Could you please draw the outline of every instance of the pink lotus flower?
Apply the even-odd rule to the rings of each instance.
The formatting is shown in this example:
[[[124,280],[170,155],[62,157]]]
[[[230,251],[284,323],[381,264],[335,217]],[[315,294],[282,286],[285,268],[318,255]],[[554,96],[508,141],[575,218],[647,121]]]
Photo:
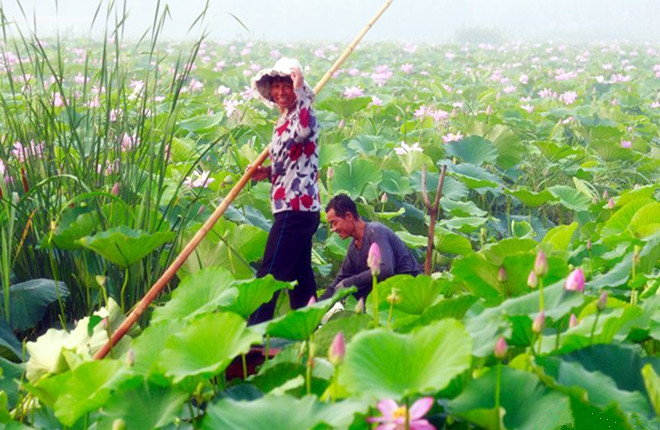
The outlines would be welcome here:
[[[376,96],[372,96],[372,100],[371,105],[378,106],[382,106],[383,102],[381,99]]]
[[[534,110],[534,106],[527,104],[523,105],[521,105],[521,108],[528,112],[528,113],[532,113]]]
[[[574,103],[577,99],[577,93],[573,91],[568,91],[563,93],[559,96],[559,100],[566,105],[569,105]]]
[[[628,140],[622,140],[621,142],[621,146],[626,149],[631,148],[632,144],[632,142]]]
[[[416,401],[412,406],[409,411],[407,411],[405,405],[400,406],[392,399],[387,399],[383,400],[378,403],[378,408],[382,414],[382,417],[370,417],[366,419],[370,423],[380,423],[376,430],[405,430],[406,414],[408,412],[409,416],[409,430],[435,430],[437,429],[422,417],[432,408],[434,399],[431,397],[425,397]]]
[[[354,98],[361,97],[365,94],[364,93],[363,89],[357,86],[353,86],[355,87],[345,87],[345,89],[343,93],[343,95],[346,99],[350,99]]]
[[[377,242],[373,242],[370,247],[368,252],[367,263],[368,266],[371,270],[373,276],[378,276],[380,273],[381,253],[380,248]]]
[[[419,143],[414,143],[413,145],[409,145],[404,142],[401,142],[399,147],[394,148],[396,154],[399,155],[404,155],[409,153],[418,152],[423,152],[423,150],[419,145]]]
[[[585,282],[584,274],[582,268],[578,268],[571,272],[568,276],[565,283],[565,290],[570,291],[575,291],[584,292]]]
[[[450,133],[447,134],[441,137],[444,143],[447,143],[455,141],[460,141],[463,137],[460,131],[456,134]]]
[[[215,181],[215,179],[210,177],[210,171],[205,171],[201,173],[197,171],[194,171],[191,176],[185,179],[184,184],[185,185],[191,188],[208,187],[209,184]]]
[[[572,328],[577,326],[578,325],[578,321],[576,316],[574,315],[576,314],[571,314],[570,318],[569,319],[569,328]]]

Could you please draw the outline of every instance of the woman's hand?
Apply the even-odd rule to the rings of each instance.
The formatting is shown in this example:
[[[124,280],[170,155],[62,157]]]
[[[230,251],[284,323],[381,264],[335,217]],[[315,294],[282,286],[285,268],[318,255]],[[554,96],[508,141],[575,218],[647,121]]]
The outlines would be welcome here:
[[[294,89],[302,88],[304,83],[304,80],[302,72],[300,68],[294,67],[296,68],[291,68],[291,78],[293,82],[293,85]]]
[[[259,166],[252,175],[251,179],[255,181],[259,181],[270,178],[271,174],[271,168],[270,166],[262,167],[264,166]],[[248,166],[246,170],[247,171],[253,166],[249,165]]]

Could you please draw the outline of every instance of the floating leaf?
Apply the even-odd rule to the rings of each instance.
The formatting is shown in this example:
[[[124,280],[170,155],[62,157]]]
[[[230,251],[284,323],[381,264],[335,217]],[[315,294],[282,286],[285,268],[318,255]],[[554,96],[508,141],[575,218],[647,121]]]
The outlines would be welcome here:
[[[126,226],[122,225],[97,234],[93,236],[88,236],[80,239],[76,242],[84,247],[92,250],[105,258],[111,262],[121,267],[126,267],[137,262],[166,243],[171,242],[175,236],[175,232],[162,232],[150,233],[143,231],[130,229]]]
[[[408,334],[403,335],[380,329],[360,333],[348,344],[344,363],[340,370],[338,382],[351,393],[372,396],[379,398],[400,398],[406,396],[435,393],[446,387],[453,378],[469,368],[471,360],[471,341],[463,325],[456,320],[446,319],[414,330]]]

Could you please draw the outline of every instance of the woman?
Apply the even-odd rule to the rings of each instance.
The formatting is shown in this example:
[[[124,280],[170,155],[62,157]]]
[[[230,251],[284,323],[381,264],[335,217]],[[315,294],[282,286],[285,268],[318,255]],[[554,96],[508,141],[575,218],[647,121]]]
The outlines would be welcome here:
[[[260,166],[253,175],[254,180],[270,179],[271,183],[271,206],[275,221],[270,230],[265,253],[256,277],[262,277],[270,273],[278,280],[298,282],[290,294],[291,309],[296,309],[305,306],[312,298],[316,299],[316,285],[311,264],[312,238],[319,225],[320,204],[318,182],[318,125],[315,114],[311,106],[314,99],[314,92],[304,81],[300,63],[295,59],[281,58],[272,68],[260,71],[252,81],[252,85],[267,104],[279,108],[280,116],[275,125],[270,145],[270,166]],[[249,323],[255,324],[272,318],[277,300],[276,294],[271,301],[261,306],[250,318]]]

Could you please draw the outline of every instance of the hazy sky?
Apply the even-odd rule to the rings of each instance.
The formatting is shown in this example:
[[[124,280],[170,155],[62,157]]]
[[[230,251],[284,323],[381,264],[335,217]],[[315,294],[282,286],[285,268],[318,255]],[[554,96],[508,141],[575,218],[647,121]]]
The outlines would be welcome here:
[[[484,28],[497,31],[508,38],[516,40],[525,38],[542,39],[638,39],[660,41],[660,0],[395,0],[385,14],[369,33],[365,40],[401,40],[442,42],[450,40],[463,28]],[[271,41],[304,40],[318,40],[341,41],[351,40],[382,5],[384,0],[211,0],[205,22],[212,39],[263,39]],[[44,36],[52,34],[57,27],[63,35],[89,36],[91,21],[99,0],[59,0],[57,13],[55,8],[56,0],[20,0],[32,28],[36,19],[37,34]],[[205,0],[161,0],[161,6],[167,4],[171,14],[167,20],[165,38],[185,38],[189,26],[204,8]],[[128,13],[127,36],[138,37],[153,21],[157,0],[126,0],[126,8]],[[6,16],[25,26],[25,20],[22,16],[16,0],[0,0],[0,4]],[[249,30],[240,25],[232,15],[238,18]],[[102,0],[103,17],[107,0]],[[98,23],[95,28],[100,31],[104,27]],[[191,36],[199,35],[197,30]]]

